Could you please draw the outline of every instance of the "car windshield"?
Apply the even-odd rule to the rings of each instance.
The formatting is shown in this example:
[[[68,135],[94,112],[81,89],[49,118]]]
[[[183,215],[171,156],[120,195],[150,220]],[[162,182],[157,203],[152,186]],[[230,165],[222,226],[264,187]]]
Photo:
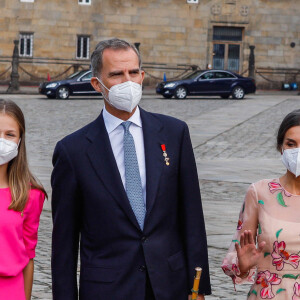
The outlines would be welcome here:
[[[81,70],[83,71],[79,71],[72,74],[67,78],[70,79],[71,79],[77,76],[86,72],[88,70]]]
[[[196,71],[188,74],[181,79],[191,79],[195,78],[203,72],[204,71],[199,71],[201,70],[197,71]]]

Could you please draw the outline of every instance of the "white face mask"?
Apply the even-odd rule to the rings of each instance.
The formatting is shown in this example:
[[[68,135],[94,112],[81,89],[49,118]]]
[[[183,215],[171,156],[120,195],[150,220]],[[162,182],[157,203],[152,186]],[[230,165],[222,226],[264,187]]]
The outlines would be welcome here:
[[[289,149],[283,150],[283,153],[281,157],[283,163],[285,167],[297,177],[300,175],[300,148],[292,148],[294,149]]]
[[[117,109],[129,112],[130,113],[132,112],[134,108],[138,105],[141,99],[142,95],[142,85],[131,81],[129,81],[119,84],[113,86],[109,89],[102,83],[100,79],[96,78],[99,82],[109,93],[108,92],[108,97],[103,93],[102,93],[107,102]]]
[[[6,164],[18,155],[18,144],[15,143],[15,142],[7,140],[3,138],[0,138],[0,165]],[[19,142],[20,144],[20,141]]]

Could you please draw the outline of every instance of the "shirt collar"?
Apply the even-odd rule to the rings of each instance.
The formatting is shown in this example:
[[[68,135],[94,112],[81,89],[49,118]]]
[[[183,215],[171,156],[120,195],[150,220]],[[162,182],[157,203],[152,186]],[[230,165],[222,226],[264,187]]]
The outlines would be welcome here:
[[[103,117],[106,129],[108,133],[109,134],[117,128],[124,120],[118,118],[109,113],[106,109],[104,104],[103,111]],[[134,113],[128,120],[129,121],[130,121],[134,124],[142,128],[142,122],[141,120],[139,107],[137,105],[137,107]]]

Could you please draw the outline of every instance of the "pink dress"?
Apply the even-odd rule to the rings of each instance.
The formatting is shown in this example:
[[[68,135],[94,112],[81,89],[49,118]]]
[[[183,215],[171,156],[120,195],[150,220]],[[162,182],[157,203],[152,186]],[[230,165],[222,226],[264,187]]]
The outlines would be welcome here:
[[[37,234],[40,216],[42,210],[45,197],[44,193],[39,190],[34,189],[30,191],[29,199],[23,212],[18,212],[8,209],[11,202],[10,188],[0,189],[0,300],[25,300],[23,270],[30,260],[35,257],[35,249],[37,242]]]
[[[236,232],[233,238],[228,252],[222,264],[223,271],[232,278],[234,283],[238,283],[249,282],[253,283],[248,294],[248,299],[254,300],[261,299],[300,300],[300,223],[300,196],[291,194],[282,187],[278,179],[271,180],[263,180],[251,185],[248,190],[240,213]],[[266,245],[263,256],[255,269],[250,270],[249,276],[243,280],[239,276],[239,272],[236,252],[234,246],[235,242],[240,240],[240,234],[245,230],[251,230],[256,236],[257,242],[265,241]]]

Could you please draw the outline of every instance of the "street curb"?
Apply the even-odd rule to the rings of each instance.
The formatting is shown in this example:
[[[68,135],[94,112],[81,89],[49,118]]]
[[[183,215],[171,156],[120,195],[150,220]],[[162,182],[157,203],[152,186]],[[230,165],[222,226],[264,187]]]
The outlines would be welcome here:
[[[15,95],[23,95],[21,94],[28,95],[37,95],[39,94],[38,90],[39,86],[26,86],[20,87],[20,90],[16,92],[12,93],[7,93],[8,85],[0,85],[0,95],[10,95],[8,94]],[[256,95],[289,95],[293,96],[296,95],[300,95],[300,91],[293,91],[273,90],[256,90],[255,96]],[[159,95],[156,92],[155,87],[151,86],[152,87],[144,87],[143,91],[143,95]]]

